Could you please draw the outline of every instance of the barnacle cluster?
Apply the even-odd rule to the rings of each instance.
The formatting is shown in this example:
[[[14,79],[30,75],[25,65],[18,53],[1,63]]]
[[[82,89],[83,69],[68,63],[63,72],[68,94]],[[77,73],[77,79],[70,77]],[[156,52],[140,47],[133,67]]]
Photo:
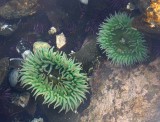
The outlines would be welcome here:
[[[73,59],[69,58],[68,59],[66,54],[61,52],[53,51],[53,48],[49,49],[50,48],[41,48],[43,49],[39,49],[33,54],[29,55],[27,59],[23,61],[22,68],[20,71],[20,80],[22,84],[22,85],[27,87],[27,89],[31,89],[33,94],[36,98],[41,95],[44,99],[43,105],[44,104],[48,104],[49,107],[52,103],[54,106],[54,108],[59,107],[61,107],[60,111],[65,110],[66,112],[70,110],[74,111],[75,110],[76,110],[81,103],[86,98],[85,93],[88,92],[87,74],[81,72],[82,68],[81,69],[80,63],[75,63]]]
[[[151,0],[150,3],[150,4],[146,11],[146,17],[145,21],[149,23],[151,27],[155,27],[156,25],[160,26],[160,0]]]
[[[131,24],[132,20],[126,13],[116,13],[115,15],[111,15],[110,18],[105,19],[105,20],[100,26],[99,32],[98,35],[98,42],[100,46],[101,49],[103,49],[109,59],[111,59],[114,64],[127,65],[132,65],[138,62],[142,62],[143,61],[148,57],[147,54],[148,51],[146,46],[145,44],[145,40],[143,39],[143,35],[137,30],[133,28],[132,28]]]

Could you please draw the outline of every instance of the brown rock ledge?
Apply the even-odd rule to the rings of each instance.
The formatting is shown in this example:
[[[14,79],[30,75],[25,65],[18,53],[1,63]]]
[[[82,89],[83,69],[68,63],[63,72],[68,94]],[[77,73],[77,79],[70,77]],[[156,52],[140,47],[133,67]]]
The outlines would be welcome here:
[[[91,83],[92,91],[92,96],[90,105],[83,113],[81,117],[81,122],[159,122],[160,120],[160,58],[157,58],[157,59],[150,63],[146,65],[142,64],[134,68],[126,69],[118,67],[112,66],[109,62],[105,62],[101,64],[101,66],[94,71],[92,85]]]

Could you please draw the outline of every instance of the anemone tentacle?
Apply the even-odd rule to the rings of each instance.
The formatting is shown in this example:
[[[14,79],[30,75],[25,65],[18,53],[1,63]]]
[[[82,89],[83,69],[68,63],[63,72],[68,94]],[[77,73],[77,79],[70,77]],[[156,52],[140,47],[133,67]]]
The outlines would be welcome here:
[[[84,99],[86,98],[85,95],[88,91],[89,87],[87,81],[87,75],[84,73],[82,73],[81,63],[76,63],[73,59],[67,58],[66,54],[61,52],[56,51],[58,52],[53,51],[53,48],[49,49],[50,48],[43,48],[36,51],[35,54],[29,55],[27,59],[22,63],[22,68],[20,71],[20,79],[21,83],[24,87],[28,86],[28,89],[31,89],[31,91],[35,97],[36,98],[41,95],[44,99],[43,104],[48,104],[49,107],[52,103],[54,106],[54,108],[61,107],[60,111],[65,110],[66,112],[70,110],[76,110],[83,100]]]
[[[125,13],[115,13],[115,15],[112,15],[103,22],[100,26],[98,36],[98,44],[99,44],[101,49],[103,49],[107,56],[114,64],[127,65],[132,65],[136,63],[137,62],[141,62],[147,59],[148,55],[148,50],[144,40],[143,36],[139,31],[131,27],[132,18],[130,17]]]

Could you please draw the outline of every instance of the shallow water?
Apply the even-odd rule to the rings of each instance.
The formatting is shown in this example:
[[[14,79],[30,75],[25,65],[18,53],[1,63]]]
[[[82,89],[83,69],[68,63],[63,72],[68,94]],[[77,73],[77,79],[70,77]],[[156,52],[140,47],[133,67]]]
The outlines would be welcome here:
[[[159,14],[155,13],[160,9],[160,0],[150,2],[143,0],[91,0],[87,1],[73,0],[65,1],[67,0],[1,0],[0,5],[0,81],[0,122],[37,122],[36,118],[41,122],[159,122],[159,117],[160,113],[159,106],[160,71],[159,66],[160,62],[159,58],[160,54],[160,44],[159,40],[160,30]],[[66,84],[69,82],[75,86],[70,89],[70,86],[61,85],[68,92],[60,92],[64,89],[57,90],[61,96],[70,95],[77,88],[81,89],[77,93],[71,96],[77,103],[71,102],[74,106],[81,101],[81,103],[77,109],[65,113],[65,111],[59,112],[62,106],[69,106],[68,110],[72,108],[68,101],[54,109],[56,102],[53,102],[50,107],[43,103],[45,98],[45,94],[52,96],[50,92],[44,91],[40,93],[41,95],[35,101],[34,90],[37,88],[26,90],[30,86],[22,87],[22,79],[20,78],[24,76],[18,74],[24,65],[23,61],[31,60],[28,55],[36,54],[36,50],[41,49],[46,46],[51,47],[56,51],[62,51],[69,59],[73,59],[75,63],[81,63],[81,68],[80,72],[76,72],[74,68],[70,71],[64,69],[72,66],[66,63],[60,64],[66,68],[57,69],[54,63],[44,64],[48,61],[42,63],[44,70],[37,66],[44,59],[41,57],[35,61],[38,64],[29,67],[31,72],[37,69],[37,73],[42,72],[37,77],[34,73],[26,78],[33,77],[45,86],[47,82],[57,88],[57,82],[61,83],[64,81],[62,77],[66,77],[70,79]],[[101,45],[99,40],[99,36],[102,29],[102,24],[109,21],[104,19],[111,18],[117,13],[126,13],[126,15],[133,18],[126,30],[125,30],[128,23],[124,24],[124,28],[118,28],[122,25],[115,26],[109,30],[104,31],[104,35],[109,32],[112,34],[106,37],[111,40],[109,48],[104,49],[105,42]],[[136,38],[132,37],[133,33],[128,37],[129,29],[137,31],[142,34],[143,43],[147,51],[148,58],[141,56],[147,60],[140,61],[137,59],[132,62],[138,61],[128,66],[124,66],[122,60],[126,58],[125,55],[119,59],[120,64],[113,64],[113,59],[122,54],[130,53],[133,57],[137,54],[144,55],[143,50],[137,49],[141,43],[135,42]],[[84,92],[86,99],[80,100],[76,95],[83,92],[83,88],[77,85],[83,82],[88,83],[88,93]],[[83,81],[76,82],[81,78],[78,73],[85,74],[87,78]],[[111,58],[108,52],[113,52],[116,50],[118,53]],[[119,19],[110,25],[120,23],[122,18],[118,18]],[[149,12],[148,8],[154,9],[154,14]],[[40,43],[34,47],[34,43],[39,41],[45,44]],[[42,75],[45,75],[45,80],[40,81]],[[133,48],[128,44],[138,45]],[[135,50],[136,54],[128,52]],[[14,87],[10,82],[17,84]],[[45,99],[50,101],[50,96]],[[130,50],[126,53],[124,50],[126,49]],[[105,40],[105,36],[100,39]],[[29,53],[24,52],[29,49]],[[132,63],[130,58],[126,64],[130,61]],[[71,74],[66,76],[67,72]],[[72,80],[77,77],[76,81]],[[106,28],[110,28],[108,24]],[[62,62],[60,58],[58,62]],[[62,75],[65,71],[66,75]],[[46,76],[48,79],[46,83]],[[31,79],[27,81],[32,82]],[[38,88],[37,85],[33,86]],[[113,51],[110,51],[112,47]],[[35,84],[31,83],[29,85]]]

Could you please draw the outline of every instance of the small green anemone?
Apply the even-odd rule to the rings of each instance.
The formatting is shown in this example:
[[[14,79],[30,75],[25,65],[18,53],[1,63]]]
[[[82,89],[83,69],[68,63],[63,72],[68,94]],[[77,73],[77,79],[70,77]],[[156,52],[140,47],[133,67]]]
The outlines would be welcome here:
[[[132,18],[130,17],[125,13],[115,13],[115,16],[111,15],[110,18],[105,19],[105,20],[100,26],[99,32],[98,35],[98,42],[100,46],[101,49],[103,49],[107,56],[114,64],[127,65],[132,65],[136,63],[137,62],[141,62],[145,60],[148,56],[148,52],[147,47],[145,44],[145,40],[143,39],[143,35],[137,30],[131,27]]]
[[[49,107],[52,103],[54,106],[54,108],[59,107],[61,107],[60,111],[65,110],[66,112],[70,110],[74,111],[75,110],[76,110],[81,103],[86,97],[85,95],[89,88],[88,85],[87,80],[87,76],[86,74],[81,72],[81,68],[80,63],[75,63],[73,59],[67,58],[66,54],[61,52],[53,51],[53,49],[45,48],[41,48],[43,49],[36,50],[35,54],[33,54],[29,55],[22,65],[22,69],[20,71],[20,80],[23,87],[27,86],[27,88],[32,90],[32,92],[35,97],[36,98],[41,95],[44,99],[43,104],[48,104]]]

